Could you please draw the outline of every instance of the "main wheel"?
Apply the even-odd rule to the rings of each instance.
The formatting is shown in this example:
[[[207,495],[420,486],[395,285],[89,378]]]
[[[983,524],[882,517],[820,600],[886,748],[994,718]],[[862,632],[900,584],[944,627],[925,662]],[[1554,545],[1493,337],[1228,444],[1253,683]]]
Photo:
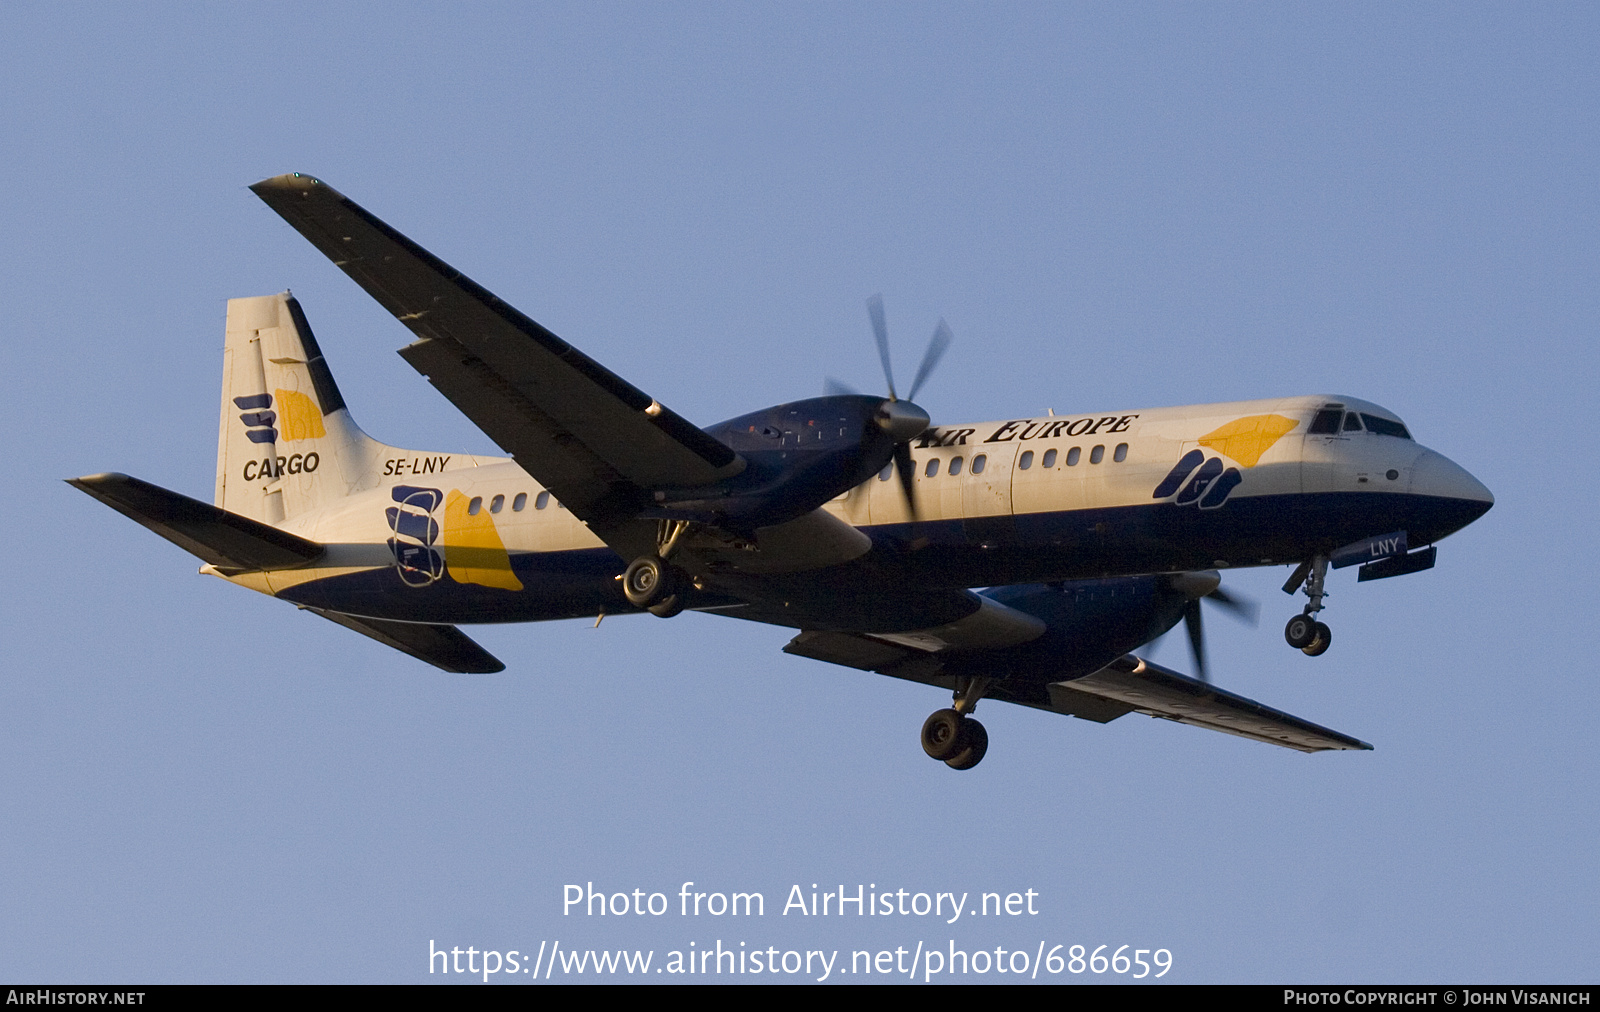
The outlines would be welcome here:
[[[1315,625],[1315,635],[1311,643],[1302,648],[1303,652],[1309,656],[1318,656],[1326,652],[1331,644],[1331,631],[1328,626],[1318,621]]]
[[[1289,645],[1297,649],[1303,649],[1311,645],[1315,638],[1318,623],[1309,615],[1301,614],[1291,618],[1285,628],[1285,638]]]
[[[639,608],[646,608],[671,593],[672,571],[664,561],[655,556],[641,556],[630,564],[625,572],[623,581],[625,595],[630,603]]]
[[[956,710],[947,708],[934,712],[924,723],[921,733],[921,744],[927,755],[933,759],[942,761],[951,758],[962,748],[962,739],[964,718]]]
[[[984,758],[988,745],[988,737],[985,727],[977,719],[967,718],[962,721],[962,728],[960,735],[959,749],[955,755],[945,761],[952,769],[963,770],[974,768]]]
[[[648,611],[657,617],[670,618],[679,614],[685,609],[685,602],[683,593],[672,593],[648,607]]]

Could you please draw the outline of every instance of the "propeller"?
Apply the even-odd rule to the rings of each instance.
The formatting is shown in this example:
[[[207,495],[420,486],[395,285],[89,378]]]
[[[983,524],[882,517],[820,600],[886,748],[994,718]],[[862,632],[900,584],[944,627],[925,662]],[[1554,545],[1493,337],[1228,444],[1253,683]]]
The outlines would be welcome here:
[[[1208,600],[1223,608],[1236,618],[1253,626],[1258,620],[1259,606],[1247,598],[1223,591],[1220,586],[1220,575],[1213,570],[1175,574],[1170,579],[1172,587],[1188,596],[1183,618],[1198,678],[1203,682],[1210,683],[1206,657],[1201,601]]]
[[[882,295],[875,295],[867,300],[867,307],[889,394],[888,398],[879,408],[876,423],[895,440],[893,460],[902,492],[912,519],[916,519],[913,465],[909,443],[929,427],[931,420],[925,411],[914,403],[915,397],[953,341],[953,332],[942,318],[936,327],[916,373],[909,395],[905,400],[900,400],[895,387],[890,356],[888,333]]]

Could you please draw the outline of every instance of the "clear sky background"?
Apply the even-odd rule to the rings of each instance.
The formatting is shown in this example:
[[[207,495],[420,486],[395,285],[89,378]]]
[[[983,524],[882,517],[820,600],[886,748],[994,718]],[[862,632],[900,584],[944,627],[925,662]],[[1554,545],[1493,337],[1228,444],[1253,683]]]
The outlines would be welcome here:
[[[13,512],[0,600],[0,976],[19,981],[428,981],[428,942],[481,949],[731,947],[830,950],[1124,945],[1171,950],[1176,981],[1594,981],[1598,973],[1595,551],[1598,27],[1593,5],[216,5],[78,8],[11,2],[0,15],[1,489]],[[356,418],[377,439],[425,450],[495,452],[492,445],[392,352],[411,336],[244,187],[287,170],[315,174],[699,424],[821,391],[824,375],[880,388],[863,299],[883,292],[904,384],[939,316],[958,340],[919,400],[942,423],[1336,391],[1380,402],[1496,492],[1496,508],[1442,546],[1433,572],[1358,587],[1349,569],[1330,578],[1331,652],[1313,661],[1283,645],[1283,568],[1227,573],[1225,586],[1263,602],[1259,629],[1209,616],[1213,672],[1220,685],[1375,743],[1375,752],[1308,755],[1134,715],[1104,726],[991,702],[980,708],[993,744],[981,768],[958,775],[921,754],[916,732],[943,692],[781,654],[788,631],[700,615],[472,629],[509,667],[499,676],[447,676],[310,615],[194,573],[197,561],[59,481],[114,468],[207,500],[212,490],[225,299],[291,290],[301,299]],[[1040,915],[960,920],[781,916],[790,886],[962,892],[1037,890]],[[765,918],[562,916],[563,884],[675,894],[690,879],[703,891],[761,890]],[[1180,635],[1155,656],[1187,667]]]

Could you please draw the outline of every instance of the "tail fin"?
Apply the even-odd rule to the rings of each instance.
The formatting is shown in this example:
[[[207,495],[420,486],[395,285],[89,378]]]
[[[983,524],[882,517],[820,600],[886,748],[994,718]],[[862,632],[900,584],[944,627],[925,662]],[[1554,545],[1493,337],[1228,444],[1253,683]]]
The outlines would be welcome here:
[[[217,507],[272,525],[369,485],[374,461],[387,448],[366,436],[353,421],[298,302],[287,291],[278,295],[228,300],[215,500]]]

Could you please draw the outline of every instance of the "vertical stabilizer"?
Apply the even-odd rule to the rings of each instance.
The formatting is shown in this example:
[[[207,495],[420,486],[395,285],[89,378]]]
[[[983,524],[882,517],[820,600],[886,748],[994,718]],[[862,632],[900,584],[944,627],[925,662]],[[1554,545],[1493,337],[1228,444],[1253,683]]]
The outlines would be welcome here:
[[[374,461],[385,448],[365,435],[353,422],[298,302],[287,291],[278,295],[228,300],[215,504],[230,512],[273,525],[375,483]]]

